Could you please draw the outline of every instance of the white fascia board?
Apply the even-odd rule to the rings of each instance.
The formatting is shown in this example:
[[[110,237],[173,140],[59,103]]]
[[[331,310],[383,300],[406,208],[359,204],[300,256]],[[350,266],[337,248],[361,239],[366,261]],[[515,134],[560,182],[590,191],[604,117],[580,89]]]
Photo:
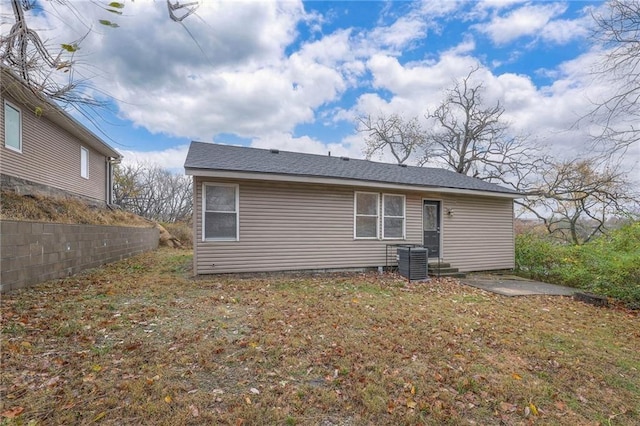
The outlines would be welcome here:
[[[519,194],[504,193],[478,190],[412,185],[408,185],[341,178],[335,178],[311,176],[290,175],[250,172],[225,171],[205,169],[185,168],[185,174],[198,177],[206,177],[232,179],[240,179],[270,181],[301,183],[317,184],[386,189],[409,191],[434,192],[449,194],[471,195],[513,199],[522,198],[523,196]]]

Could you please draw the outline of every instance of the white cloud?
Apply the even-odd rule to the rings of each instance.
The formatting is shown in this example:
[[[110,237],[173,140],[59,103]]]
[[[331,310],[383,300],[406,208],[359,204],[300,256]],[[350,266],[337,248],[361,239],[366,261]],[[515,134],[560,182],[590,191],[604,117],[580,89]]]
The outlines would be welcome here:
[[[462,42],[455,46],[445,51],[444,54],[448,55],[459,56],[463,55],[470,54],[476,49],[476,44],[475,40],[471,35],[467,34]]]
[[[320,17],[307,15],[300,2],[263,1],[242,3],[220,2],[204,2],[198,13],[200,18],[184,21],[196,40],[192,40],[182,27],[167,19],[166,10],[154,3],[138,2],[127,6],[127,16],[116,31],[108,29],[104,36],[92,37],[86,49],[97,52],[96,63],[100,63],[102,69],[95,83],[118,100],[120,117],[142,127],[174,136],[208,140],[220,133],[230,133],[249,138],[275,133],[291,133],[298,124],[317,121],[316,111],[321,107],[338,101],[345,91],[363,84],[367,58],[382,51],[397,55],[417,40],[425,37],[427,29],[434,21],[430,18],[452,9],[450,2],[412,7],[407,14],[398,17],[390,25],[371,29],[339,29],[314,41],[303,42],[291,53],[287,52],[295,38],[298,24],[308,21],[321,22]]]
[[[131,164],[142,163],[156,165],[178,172],[183,171],[184,164],[188,151],[189,145],[181,145],[163,150],[151,151],[119,150],[124,155],[123,164]]]
[[[367,64],[374,78],[374,87],[388,90],[400,97],[412,99],[422,99],[423,105],[432,103],[435,94],[438,100],[444,89],[451,86],[452,82],[460,76],[468,74],[470,70],[478,65],[478,60],[470,56],[460,56],[447,52],[442,55],[438,61],[432,61],[414,62],[402,65],[395,57],[376,55],[369,60]]]
[[[367,38],[376,46],[387,47],[397,52],[409,45],[416,40],[425,37],[428,26],[428,23],[420,17],[412,16],[406,16],[397,20],[391,25],[378,27],[367,34]]]
[[[479,24],[474,27],[480,31],[488,35],[495,44],[502,45],[523,36],[532,36],[537,34],[547,26],[553,18],[557,17],[566,11],[567,6],[559,3],[551,3],[549,4],[542,4],[528,5],[509,11],[505,16],[495,15],[489,23],[485,24]]]
[[[540,34],[541,38],[546,41],[561,45],[578,38],[584,37],[588,35],[588,24],[590,23],[585,21],[591,18],[584,18],[586,19],[574,20],[554,20],[545,25]]]
[[[252,140],[250,146],[254,148],[270,149],[323,155],[346,156],[353,158],[362,158],[364,144],[360,135],[350,135],[342,141],[334,143],[325,143],[308,136],[295,137],[288,133],[273,133]],[[119,150],[124,157],[123,164],[146,164],[157,165],[163,168],[169,169],[177,173],[182,173],[188,150],[189,145],[181,145],[161,150],[151,151]],[[217,141],[213,143],[227,143]]]
[[[463,3],[446,0],[428,0],[420,2],[409,3],[408,11],[403,15],[395,17],[388,23],[381,19],[376,26],[353,35],[351,48],[356,52],[359,57],[367,57],[377,54],[384,54],[394,56],[399,56],[406,52],[414,49],[428,38],[430,32],[437,33],[440,29],[440,19],[460,8]],[[390,1],[385,9],[390,9],[392,4]]]
[[[473,7],[465,13],[464,18],[470,21],[480,21],[485,20],[493,14],[495,16],[499,11],[511,8],[516,5],[527,2],[527,0],[480,0],[475,2]]]
[[[112,29],[94,25],[77,57],[86,64],[79,76],[95,77],[95,85],[116,97],[121,117],[152,132],[208,141],[225,132],[251,140],[252,146],[335,155],[362,156],[363,138],[357,132],[331,144],[310,136],[292,137],[299,124],[353,120],[357,114],[397,113],[421,117],[441,101],[445,89],[483,62],[471,33],[463,34],[454,46],[437,44],[439,52],[416,53],[450,19],[480,19],[486,22],[473,28],[488,35],[498,45],[526,36],[558,45],[584,35],[587,18],[565,19],[566,4],[491,0],[473,4],[445,0],[406,4],[399,16],[384,15],[384,23],[372,28],[337,28],[325,34],[321,31],[330,17],[307,13],[301,1],[242,1],[204,1],[197,14],[184,22],[197,41],[192,40],[184,28],[168,19],[164,2],[126,1],[125,16],[105,16],[120,23],[120,28]],[[607,92],[606,82],[591,80],[588,75],[595,52],[543,72],[556,80],[547,87],[537,87],[530,76],[510,73],[497,74],[482,66],[474,76],[486,86],[485,100],[489,103],[501,100],[513,127],[569,149],[580,149],[586,139],[586,129],[574,126],[576,120],[590,109],[592,102]],[[48,19],[46,14],[31,15],[32,28],[47,28],[52,44],[71,41],[86,33],[88,27],[104,16],[93,2],[39,2],[48,10],[57,10],[59,19]],[[167,150],[150,152],[124,151],[127,160],[144,159],[174,169],[182,167],[186,153],[185,145]],[[77,20],[67,19],[70,6],[86,18],[84,27]],[[298,38],[298,30],[306,24],[314,36],[307,41]],[[341,103],[345,93],[351,98]],[[514,59],[522,52],[513,50]]]
[[[398,55],[426,36],[427,29],[436,25],[436,18],[460,6],[450,1],[416,3],[409,6],[386,25],[365,29],[338,29],[329,34],[318,34],[318,40],[301,41],[296,38],[299,25],[308,24],[317,32],[326,19],[316,13],[307,14],[301,1],[202,2],[196,14],[184,21],[188,31],[168,18],[165,3],[148,1],[126,2],[123,16],[110,15],[91,2],[43,2],[46,12],[31,16],[38,28],[50,28],[52,44],[74,40],[86,34],[89,27],[94,26],[81,46],[80,52],[91,53],[79,58],[79,76],[91,78],[96,87],[116,98],[120,118],[156,133],[209,141],[219,133],[229,133],[248,138],[254,138],[273,133],[290,134],[298,124],[315,122],[318,109],[338,101],[346,90],[367,84],[365,63],[373,55],[383,52],[393,56]],[[120,28],[114,29],[96,25],[97,19],[106,19],[119,22]],[[83,19],[65,19],[62,26],[58,20],[71,14]],[[459,48],[469,49],[468,43]]]
[[[432,19],[440,17],[444,17],[459,10],[463,6],[462,2],[447,0],[423,0],[417,4],[418,6],[415,13],[426,17]]]
[[[333,156],[349,156],[350,150],[340,143],[324,143],[308,136],[294,137],[290,134],[286,133],[277,133],[268,135],[252,140],[251,147],[269,149],[273,148],[288,151],[300,152],[314,154],[327,155],[330,151]]]
[[[478,2],[478,7],[487,9],[488,8],[501,9],[505,8],[510,7],[515,4],[523,3],[528,0],[482,0]]]
[[[531,139],[547,144],[551,153],[561,158],[584,154],[590,149],[590,134],[598,129],[588,120],[579,121],[592,110],[595,101],[604,97],[611,89],[608,81],[594,80],[590,73],[600,54],[594,50],[562,64],[554,71],[555,81],[549,86],[537,87],[529,75],[509,73],[495,74],[471,56],[459,55],[453,49],[442,54],[438,60],[402,64],[395,58],[382,55],[373,56],[367,65],[374,78],[374,88],[392,93],[383,97],[376,91],[371,91],[360,96],[355,106],[350,111],[339,111],[341,117],[350,118],[357,115],[398,113],[408,117],[417,116],[422,121],[427,110],[442,102],[445,89],[452,87],[454,79],[459,79],[467,75],[472,67],[481,66],[473,75],[474,82],[481,82],[485,88],[483,99],[486,105],[492,105],[499,101],[505,108],[504,119],[510,123],[512,131],[517,134],[530,135]]]
[[[91,52],[90,56],[79,57],[81,75],[92,78],[93,84],[117,100],[120,117],[152,131],[176,136],[207,139],[221,132],[235,133],[242,136],[254,136],[263,132],[292,129],[296,124],[312,120],[315,108],[336,98],[345,88],[342,75],[334,70],[333,63],[324,64],[302,51],[287,59],[285,50],[295,40],[298,24],[307,19],[301,2],[250,1],[246,2],[203,2],[196,15],[184,20],[189,32],[168,18],[165,3],[143,2],[126,2],[124,15],[108,17],[121,25],[116,29],[101,27],[89,33],[79,52]],[[57,27],[51,44],[76,39],[88,30],[77,20],[71,20],[60,28],[55,21],[44,22],[46,14],[33,15],[40,27]],[[69,2],[67,9],[72,8],[90,24],[101,18],[101,8],[89,2]],[[43,6],[50,11],[62,7],[54,2],[44,2]],[[351,74],[357,71],[357,66],[352,65],[345,68]]]

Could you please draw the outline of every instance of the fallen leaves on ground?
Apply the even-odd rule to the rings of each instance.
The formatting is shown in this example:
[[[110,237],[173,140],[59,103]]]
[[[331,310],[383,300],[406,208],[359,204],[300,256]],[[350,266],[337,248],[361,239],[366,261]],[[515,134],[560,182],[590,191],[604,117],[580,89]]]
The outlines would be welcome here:
[[[393,274],[280,274],[245,276],[215,276],[192,280],[185,272],[192,259],[188,253],[161,249],[84,274],[2,296],[2,365],[0,391],[2,424],[192,424],[248,425],[253,424],[512,424],[640,424],[640,387],[640,338],[637,313],[612,308],[600,309],[560,297],[505,298],[461,285],[450,278],[410,284]]]

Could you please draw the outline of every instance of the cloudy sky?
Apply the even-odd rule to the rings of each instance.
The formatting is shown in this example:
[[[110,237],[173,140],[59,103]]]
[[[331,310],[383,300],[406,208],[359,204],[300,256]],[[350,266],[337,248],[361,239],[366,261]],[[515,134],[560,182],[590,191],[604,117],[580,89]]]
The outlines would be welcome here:
[[[559,155],[575,155],[588,147],[589,123],[577,122],[608,89],[606,83],[591,74],[600,54],[589,38],[592,11],[602,6],[601,2],[496,0],[476,1],[429,0],[422,2],[394,1],[381,2],[357,1],[200,1],[200,8],[180,24],[169,20],[166,1],[121,0],[126,4],[120,17],[99,8],[100,2],[70,1],[65,4],[46,0],[28,14],[29,25],[43,33],[51,46],[86,36],[76,57],[79,65],[76,77],[90,78],[96,90],[111,95],[111,111],[101,111],[100,128],[110,136],[109,142],[131,160],[152,161],[171,168],[182,168],[189,140],[195,140],[306,152],[363,157],[363,135],[355,132],[354,119],[357,115],[398,113],[407,117],[420,117],[441,102],[445,90],[475,67],[480,69],[473,76],[485,86],[484,100],[488,103],[501,102],[514,132],[528,134]],[[119,28],[109,28],[98,23],[100,18],[118,22]],[[7,12],[8,0],[2,0],[2,9]]]

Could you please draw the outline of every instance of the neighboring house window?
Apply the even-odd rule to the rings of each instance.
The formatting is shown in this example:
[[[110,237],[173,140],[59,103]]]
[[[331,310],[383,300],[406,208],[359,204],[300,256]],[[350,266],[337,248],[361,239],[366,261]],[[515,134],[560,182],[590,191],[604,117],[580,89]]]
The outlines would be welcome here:
[[[21,113],[20,109],[5,101],[4,104],[4,114],[5,128],[4,141],[5,147],[18,152],[22,152],[22,126]]]
[[[383,194],[383,239],[405,239],[405,195],[397,195]]]
[[[379,194],[375,193],[356,192],[354,201],[355,205],[354,209],[355,215],[354,237],[360,239],[378,239],[379,207]]]
[[[239,186],[228,184],[213,184],[205,183],[203,186],[203,239],[214,241],[237,241],[239,238]]]
[[[89,152],[86,148],[82,147],[81,148],[81,177],[88,179],[89,177]]]

